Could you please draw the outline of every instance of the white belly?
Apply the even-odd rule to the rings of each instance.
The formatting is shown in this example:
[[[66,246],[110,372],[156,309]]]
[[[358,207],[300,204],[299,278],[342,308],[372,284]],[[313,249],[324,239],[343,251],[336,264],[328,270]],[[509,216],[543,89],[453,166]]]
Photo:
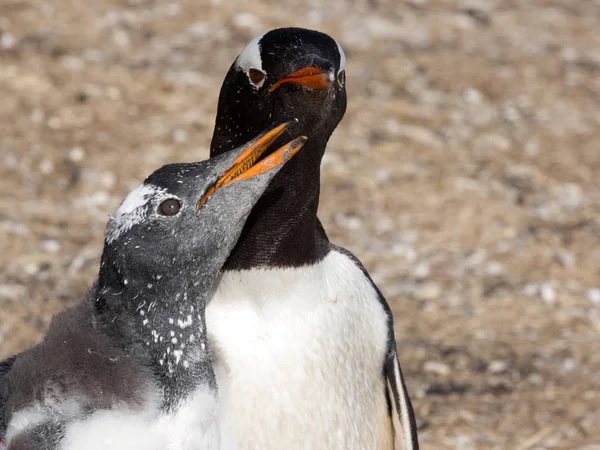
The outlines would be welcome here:
[[[357,266],[346,256],[337,252],[332,252],[317,265],[294,269],[258,270],[225,273],[207,309],[207,327],[217,370],[217,381],[223,408],[219,418],[230,423],[240,449],[392,449],[383,368],[388,333],[386,315],[376,296],[376,292]]]
[[[64,436],[59,445],[60,450],[234,450],[228,433],[221,433],[217,419],[216,401],[214,394],[199,389],[189,400],[172,413],[166,414],[158,408],[158,403],[151,399],[143,410],[135,412],[122,409],[100,410],[83,420],[79,419],[81,412],[77,400],[67,402],[70,408],[59,407],[47,408],[39,406],[16,413],[11,420],[7,436],[8,444],[22,432],[26,432],[49,419],[58,412],[66,424]]]

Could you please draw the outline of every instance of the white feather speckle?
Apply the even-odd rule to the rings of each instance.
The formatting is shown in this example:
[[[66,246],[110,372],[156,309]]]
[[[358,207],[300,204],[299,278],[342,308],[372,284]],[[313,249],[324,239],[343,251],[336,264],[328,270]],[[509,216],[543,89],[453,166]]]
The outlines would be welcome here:
[[[181,350],[175,350],[174,349],[173,354],[175,357],[175,364],[179,364],[180,361],[183,354],[183,351]]]
[[[185,321],[183,321],[180,319],[178,319],[178,326],[182,329],[184,329],[192,325],[192,316],[190,315],[188,315]]]

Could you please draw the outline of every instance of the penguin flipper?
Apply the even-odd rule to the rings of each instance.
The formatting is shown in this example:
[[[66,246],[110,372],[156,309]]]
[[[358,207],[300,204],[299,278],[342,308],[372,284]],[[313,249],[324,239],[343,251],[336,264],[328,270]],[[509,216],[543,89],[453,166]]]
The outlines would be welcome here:
[[[390,400],[392,421],[395,437],[395,450],[418,450],[419,446],[415,415],[410,398],[408,394],[406,386],[397,356],[395,343],[394,341],[392,352],[388,354],[387,360],[384,367],[386,382],[387,393]]]
[[[416,422],[414,411],[402,373],[397,355],[392,312],[387,301],[372,279],[364,266],[356,256],[345,248],[331,244],[331,248],[347,256],[359,267],[374,289],[388,317],[388,344],[387,355],[383,369],[386,381],[386,389],[390,405],[395,443],[394,450],[418,450],[419,446]]]

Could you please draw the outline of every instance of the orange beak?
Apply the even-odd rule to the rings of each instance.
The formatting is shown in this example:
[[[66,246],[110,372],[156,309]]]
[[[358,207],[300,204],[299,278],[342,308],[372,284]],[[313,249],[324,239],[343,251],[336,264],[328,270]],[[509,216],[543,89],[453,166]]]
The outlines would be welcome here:
[[[289,142],[262,160],[257,163],[258,160],[273,143],[290,125],[297,121],[294,119],[279,124],[264,132],[248,144],[246,149],[236,158],[230,167],[219,178],[212,187],[207,190],[198,203],[197,210],[199,210],[209,197],[219,189],[240,180],[245,180],[269,171],[283,164],[295,155],[302,147],[307,139],[304,135]]]
[[[330,88],[335,80],[335,76],[331,73],[323,71],[316,67],[310,66],[301,69],[277,81],[269,90],[271,93],[284,83],[292,83],[301,85],[313,89],[323,89]]]

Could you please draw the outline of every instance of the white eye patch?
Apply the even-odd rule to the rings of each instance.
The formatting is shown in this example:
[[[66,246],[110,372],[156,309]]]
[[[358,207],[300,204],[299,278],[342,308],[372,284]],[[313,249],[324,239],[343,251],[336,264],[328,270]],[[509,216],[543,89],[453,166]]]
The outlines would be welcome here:
[[[248,73],[250,68],[254,68],[262,70],[262,62],[260,50],[260,42],[264,34],[261,34],[250,41],[247,45],[242,51],[236,60],[235,65],[238,69]]]
[[[342,48],[339,43],[336,42],[340,57],[340,63],[338,73],[345,69],[346,67],[346,59],[345,54]]]
[[[110,218],[106,233],[106,239],[108,243],[112,243],[116,239],[135,225],[142,222],[147,217],[147,204],[153,200],[165,196],[166,190],[150,184],[142,184],[131,191],[121,204],[114,216]]]
[[[242,71],[246,74],[253,85],[259,88],[263,83],[256,83],[251,79],[250,69],[257,69],[265,74],[267,73],[263,70],[261,54],[261,47],[260,42],[265,33],[264,33],[251,40],[242,51],[236,60],[234,65],[238,70]],[[346,59],[345,54],[340,44],[336,41],[340,59],[338,73],[346,69]]]

